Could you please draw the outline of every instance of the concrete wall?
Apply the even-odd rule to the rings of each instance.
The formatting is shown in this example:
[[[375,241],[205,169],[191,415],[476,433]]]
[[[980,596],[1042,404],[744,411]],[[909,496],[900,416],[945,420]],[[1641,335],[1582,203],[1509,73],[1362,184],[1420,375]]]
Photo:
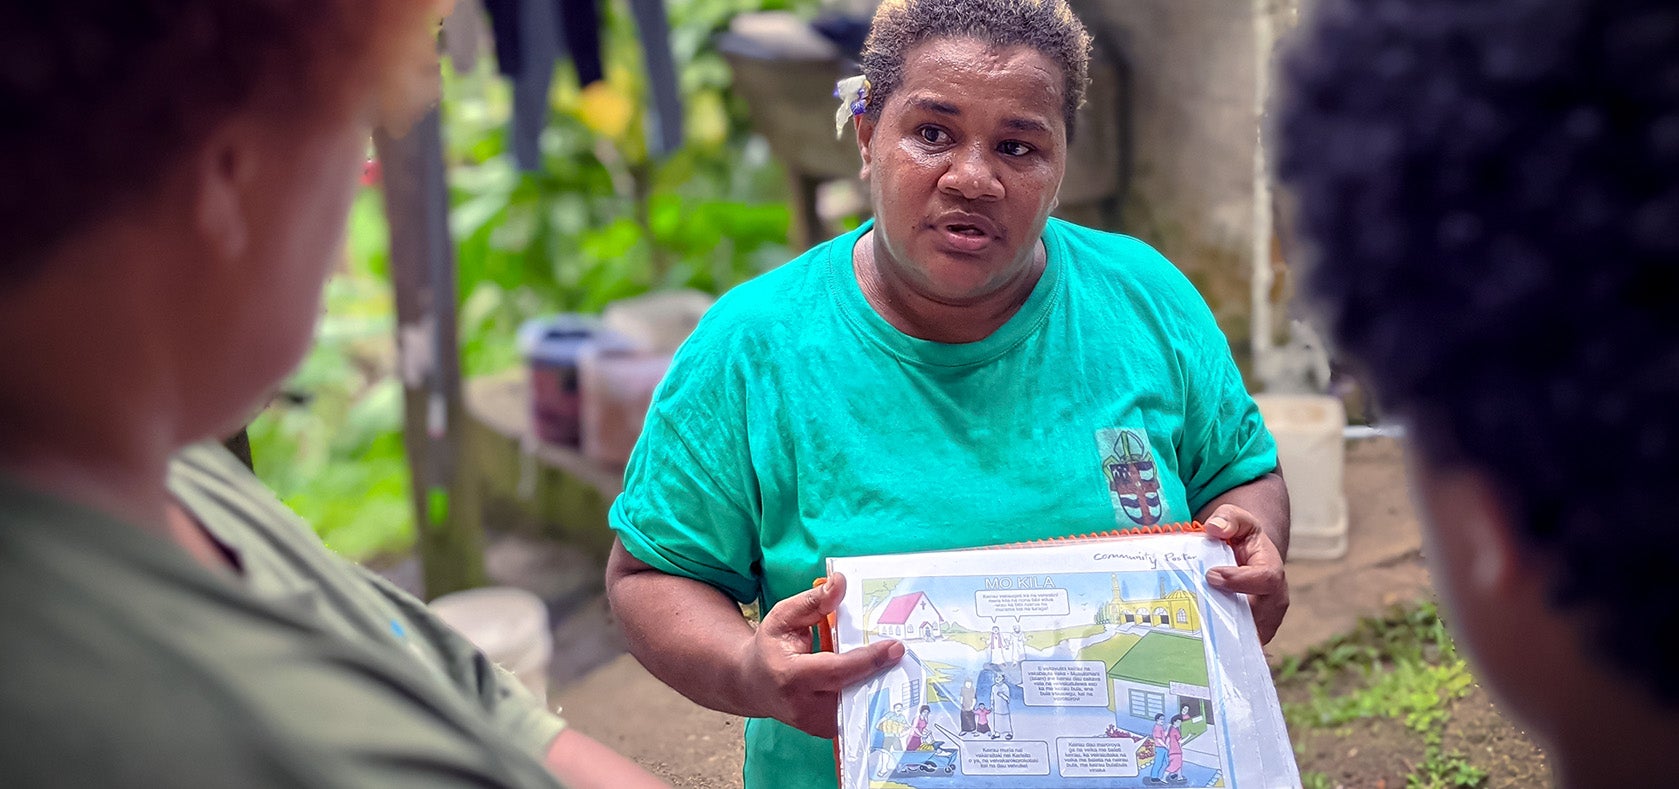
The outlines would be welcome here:
[[[1070,0],[1098,41],[1123,55],[1132,70],[1132,180],[1124,204],[1122,230],[1153,244],[1187,273],[1210,303],[1244,363],[1249,334],[1251,262],[1255,253],[1255,154],[1259,143],[1260,37],[1266,28],[1256,27],[1256,16],[1262,13],[1272,41],[1291,28],[1298,16],[1302,0],[1268,0],[1258,6],[1250,0]],[[1273,301],[1286,301],[1286,280],[1280,279]],[[1282,271],[1281,257],[1273,251],[1273,268]]]
[[[1122,230],[1153,244],[1187,273],[1212,304],[1223,328],[1240,351],[1248,335],[1248,271],[1254,232],[1254,159],[1258,130],[1254,8],[1249,0],[1072,0],[1075,9],[1101,44],[1116,49],[1132,68],[1132,178],[1122,214]]]

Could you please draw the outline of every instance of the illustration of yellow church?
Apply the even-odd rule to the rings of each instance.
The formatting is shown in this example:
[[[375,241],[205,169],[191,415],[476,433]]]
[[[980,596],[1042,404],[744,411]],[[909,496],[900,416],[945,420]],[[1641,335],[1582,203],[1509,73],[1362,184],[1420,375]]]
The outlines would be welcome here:
[[[1101,607],[1101,620],[1113,624],[1137,624],[1198,633],[1201,629],[1198,601],[1195,596],[1188,591],[1180,589],[1153,599],[1126,599],[1122,596],[1119,576],[1115,573],[1112,577],[1112,600]]]

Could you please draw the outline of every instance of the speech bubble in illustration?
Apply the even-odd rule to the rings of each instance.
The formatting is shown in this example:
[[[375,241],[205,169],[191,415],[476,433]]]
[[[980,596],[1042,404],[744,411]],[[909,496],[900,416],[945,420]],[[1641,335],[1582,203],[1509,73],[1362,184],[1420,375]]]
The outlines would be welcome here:
[[[1025,705],[1031,706],[1090,707],[1106,707],[1109,703],[1107,684],[1107,666],[1103,661],[1057,660],[1028,660],[1021,663]]]
[[[1031,741],[974,742],[964,742],[960,755],[962,773],[969,775],[988,775],[999,776],[1022,775],[1049,775],[1051,766],[1047,741]]]
[[[1139,773],[1136,755],[1140,742],[1125,738],[1064,738],[1056,739],[1058,761],[1061,775],[1065,777],[1133,777]]]
[[[1067,590],[1062,588],[1043,589],[994,589],[975,592],[975,612],[981,617],[1066,616],[1070,614],[1070,604]]]

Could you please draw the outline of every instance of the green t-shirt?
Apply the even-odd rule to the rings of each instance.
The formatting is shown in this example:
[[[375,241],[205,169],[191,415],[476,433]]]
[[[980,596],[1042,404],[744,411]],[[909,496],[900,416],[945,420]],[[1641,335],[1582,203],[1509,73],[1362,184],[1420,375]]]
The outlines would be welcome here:
[[[173,545],[106,516],[0,480],[0,726],[0,782],[22,786],[129,786],[558,787],[540,759],[564,723],[410,596],[375,575],[332,554],[229,453],[215,445],[187,449],[170,467],[170,492],[239,560],[243,579],[202,567]]]
[[[962,548],[1189,520],[1215,497],[1276,468],[1276,450],[1209,310],[1185,277],[1158,253],[1137,240],[1051,220],[1043,233],[1048,266],[1021,310],[991,336],[975,343],[955,345],[916,340],[895,329],[869,306],[856,280],[850,252],[868,224],[730,292],[715,304],[680,351],[656,395],[610,520],[628,551],[657,570],[707,581],[740,601],[762,600],[766,609],[822,577],[826,557]],[[752,720],[747,727],[746,785],[750,788],[833,785],[832,745],[772,720]]]

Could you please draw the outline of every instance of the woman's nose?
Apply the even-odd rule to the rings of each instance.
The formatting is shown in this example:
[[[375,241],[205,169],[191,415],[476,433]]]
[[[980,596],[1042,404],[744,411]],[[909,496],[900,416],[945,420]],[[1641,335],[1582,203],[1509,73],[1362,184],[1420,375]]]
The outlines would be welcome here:
[[[948,167],[939,182],[941,190],[969,201],[1000,199],[1004,193],[987,150],[978,144],[955,149]]]

